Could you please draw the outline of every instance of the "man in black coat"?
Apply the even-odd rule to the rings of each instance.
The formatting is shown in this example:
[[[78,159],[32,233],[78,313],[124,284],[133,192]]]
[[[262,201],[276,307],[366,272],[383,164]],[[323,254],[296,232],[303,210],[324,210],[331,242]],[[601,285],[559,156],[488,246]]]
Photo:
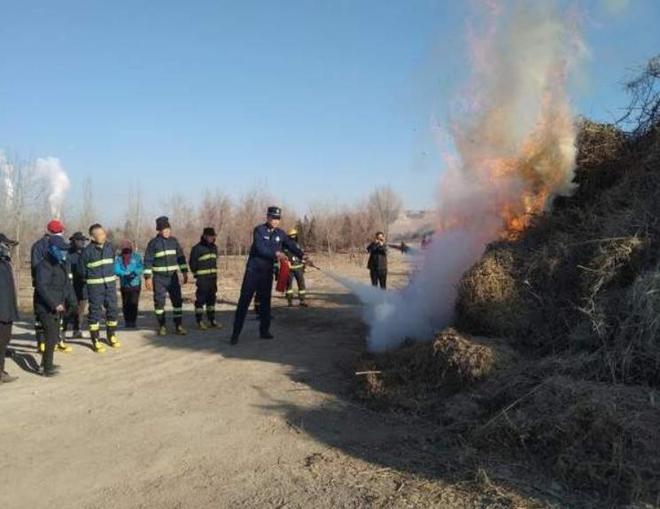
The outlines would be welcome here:
[[[36,294],[36,305],[37,315],[43,327],[44,332],[45,346],[42,359],[41,374],[47,377],[57,374],[58,367],[53,364],[54,351],[60,336],[60,324],[66,309],[74,309],[77,304],[75,294],[72,283],[69,277],[68,254],[68,246],[61,236],[54,235],[49,238],[49,245],[47,255],[37,266],[35,272]]]
[[[385,290],[387,285],[387,273],[388,269],[387,262],[387,246],[385,243],[385,237],[384,233],[380,231],[376,233],[374,240],[367,248],[369,255],[367,267],[369,269],[371,281],[373,286],[380,286],[381,289]]]
[[[11,261],[11,249],[18,244],[0,232],[0,383],[7,383],[15,381],[17,377],[10,376],[5,370],[5,358],[7,349],[11,336],[13,322],[19,319],[17,304],[16,292]]]

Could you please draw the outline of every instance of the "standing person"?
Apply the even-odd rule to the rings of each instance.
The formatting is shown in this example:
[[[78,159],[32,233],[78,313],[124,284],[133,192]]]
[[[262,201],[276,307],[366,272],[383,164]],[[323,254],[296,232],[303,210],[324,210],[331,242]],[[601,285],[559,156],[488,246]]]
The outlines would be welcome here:
[[[118,312],[116,281],[117,278],[114,271],[114,249],[107,240],[107,236],[103,226],[97,223],[89,228],[91,242],[84,248],[79,261],[79,269],[85,278],[89,305],[88,321],[93,350],[98,353],[103,353],[106,349],[100,339],[100,322],[105,308],[105,313],[108,344],[114,348],[119,348],[121,344],[116,335]]]
[[[157,236],[148,243],[144,259],[144,269],[145,285],[148,290],[154,290],[154,308],[158,323],[158,336],[167,336],[165,309],[166,298],[169,294],[173,309],[173,318],[175,325],[175,333],[179,335],[187,335],[186,330],[182,327],[183,303],[181,286],[177,272],[181,271],[184,285],[188,283],[188,268],[184,253],[177,239],[171,235],[171,226],[167,217],[161,216],[156,221]]]
[[[138,253],[134,251],[132,242],[127,240],[121,244],[121,253],[116,257],[114,268],[115,274],[119,277],[122,300],[123,314],[126,328],[136,328],[143,270],[143,263],[142,258]]]
[[[293,284],[294,278],[297,284],[299,301],[301,307],[307,307],[306,298],[306,288],[304,275],[305,269],[305,265],[302,259],[289,250],[285,248],[284,251],[287,256],[290,266],[286,294],[289,306],[292,306],[294,298]],[[294,227],[288,230],[287,235],[292,242],[301,250],[301,248],[298,242],[298,231]]]
[[[77,305],[75,295],[69,275],[68,259],[68,246],[60,235],[54,235],[49,238],[49,245],[46,257],[37,265],[35,273],[37,314],[43,326],[45,344],[40,372],[44,376],[49,377],[58,373],[58,367],[53,362],[55,348],[60,336],[60,327],[62,316],[67,308],[72,309]]]
[[[281,217],[281,211],[279,207],[272,206],[268,208],[266,222],[254,228],[253,235],[253,242],[250,250],[235,316],[231,341],[232,346],[237,344],[242,330],[249,305],[254,295],[258,292],[260,308],[260,339],[273,339],[270,329],[271,318],[270,314],[273,277],[273,266],[276,261],[283,261],[288,258],[283,251],[283,247],[303,260],[304,254],[296,244],[289,239],[284,231],[279,228]]]
[[[62,222],[56,219],[52,219],[46,226],[46,233],[31,246],[30,257],[32,286],[33,288],[33,301],[35,334],[37,343],[37,348],[40,353],[43,353],[45,347],[44,336],[44,329],[37,315],[36,273],[36,268],[47,255],[49,247],[49,240],[51,236],[62,236],[64,231],[64,226]]]
[[[81,323],[86,310],[87,300],[87,291],[84,276],[79,267],[80,258],[88,240],[90,240],[81,232],[76,232],[70,237],[69,258],[73,287],[76,295],[77,305],[75,309],[68,313],[65,319],[63,329],[65,334],[69,325],[72,325],[73,331],[72,337],[78,339],[83,338]],[[64,341],[64,333],[61,340]]]
[[[11,262],[11,249],[19,243],[10,239],[0,232],[0,383],[8,383],[17,380],[17,377],[11,376],[5,371],[5,359],[7,348],[11,338],[13,322],[19,319],[17,304],[17,297]]]
[[[217,258],[216,233],[214,229],[210,227],[205,227],[200,242],[193,247],[191,251],[189,261],[190,269],[196,281],[195,318],[199,329],[204,330],[208,328],[203,320],[204,306],[206,306],[206,312],[209,326],[213,328],[217,328],[215,312],[215,307],[217,299]]]
[[[367,248],[369,255],[367,268],[369,268],[372,286],[380,286],[381,289],[385,290],[387,285],[387,273],[388,269],[387,264],[387,247],[385,243],[386,240],[383,232],[380,231],[376,233],[374,240]]]

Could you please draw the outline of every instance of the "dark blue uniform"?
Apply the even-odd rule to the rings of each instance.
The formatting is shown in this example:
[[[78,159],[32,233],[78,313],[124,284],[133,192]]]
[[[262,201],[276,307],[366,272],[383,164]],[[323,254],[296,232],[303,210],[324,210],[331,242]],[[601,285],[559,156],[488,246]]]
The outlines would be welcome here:
[[[154,308],[157,319],[160,326],[165,326],[165,304],[168,293],[172,303],[174,323],[178,327],[182,325],[183,305],[182,293],[178,275],[179,270],[183,273],[188,272],[188,268],[182,248],[176,238],[172,237],[166,238],[159,234],[149,242],[146,249],[144,259],[144,278],[153,278]]]
[[[95,343],[99,339],[100,323],[104,307],[106,312],[106,322],[108,338],[114,337],[117,326],[118,313],[116,277],[114,270],[114,248],[107,242],[102,246],[92,242],[84,248],[78,263],[78,270],[85,280],[89,305],[88,322],[92,339]]]
[[[273,268],[276,258],[276,252],[283,251],[283,248],[302,259],[304,255],[296,243],[289,239],[285,232],[279,228],[270,229],[266,223],[255,227],[253,234],[253,240],[247,264],[233,326],[233,338],[237,338],[241,333],[250,303],[256,292],[259,296],[260,310],[260,331],[262,335],[267,334],[270,328],[271,297],[273,280]]]
[[[82,316],[87,298],[87,292],[84,275],[81,271],[80,265],[80,261],[82,254],[82,250],[72,245],[69,250],[69,256],[68,260],[71,270],[71,277],[77,301],[77,306],[66,314],[63,327],[64,331],[68,330],[68,325],[72,324],[75,333],[79,333],[81,326]]]

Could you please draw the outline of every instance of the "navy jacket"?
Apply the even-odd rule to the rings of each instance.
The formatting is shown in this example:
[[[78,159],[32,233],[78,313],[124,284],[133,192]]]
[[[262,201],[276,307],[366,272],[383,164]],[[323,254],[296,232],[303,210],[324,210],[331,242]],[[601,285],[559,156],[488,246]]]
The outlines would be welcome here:
[[[304,254],[297,244],[290,239],[283,230],[279,228],[269,229],[267,224],[262,224],[254,228],[253,235],[253,242],[251,247],[247,265],[248,270],[272,271],[274,263],[276,259],[276,252],[285,250],[302,259]]]
[[[37,312],[55,313],[55,308],[60,304],[69,309],[73,309],[77,304],[76,298],[70,278],[68,264],[60,264],[53,260],[52,256],[47,256],[37,265],[35,273],[36,293],[36,306]]]
[[[47,257],[49,246],[49,236],[50,235],[46,234],[37,241],[32,245],[31,250],[30,256],[31,260],[31,268],[32,286],[36,288],[36,269],[39,264]]]

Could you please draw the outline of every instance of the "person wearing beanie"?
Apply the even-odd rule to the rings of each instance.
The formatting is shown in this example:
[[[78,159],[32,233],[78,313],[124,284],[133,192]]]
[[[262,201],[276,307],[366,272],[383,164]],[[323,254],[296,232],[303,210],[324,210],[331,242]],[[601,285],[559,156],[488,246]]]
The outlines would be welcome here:
[[[217,298],[217,258],[216,233],[213,228],[208,227],[204,229],[199,243],[192,248],[189,259],[190,270],[195,278],[196,284],[195,315],[196,320],[199,330],[205,330],[208,328],[203,319],[205,305],[206,307],[206,313],[210,328],[217,328],[215,309]]]
[[[273,279],[273,267],[276,261],[283,262],[287,260],[284,248],[301,260],[305,257],[303,252],[296,243],[291,240],[279,226],[281,219],[281,211],[279,207],[272,206],[268,208],[266,222],[254,228],[253,233],[253,242],[250,250],[234,320],[233,330],[230,343],[233,345],[237,344],[241,333],[249,306],[256,292],[259,296],[260,312],[260,339],[273,339],[270,329],[271,318],[270,314]]]
[[[179,335],[186,335],[186,330],[182,327],[183,306],[182,292],[178,274],[181,271],[184,285],[188,283],[188,267],[184,253],[178,241],[171,233],[171,226],[167,217],[163,216],[156,219],[156,227],[158,234],[148,243],[144,257],[144,273],[146,289],[154,292],[154,309],[158,324],[158,335],[163,336],[167,335],[165,311],[165,304],[168,294],[173,308],[173,318],[175,326],[175,333]]]
[[[58,367],[54,363],[54,350],[59,339],[62,316],[67,309],[73,309],[76,305],[75,295],[69,274],[68,261],[68,246],[61,235],[54,234],[49,237],[47,254],[38,264],[35,271],[36,309],[38,318],[43,326],[44,336],[44,346],[40,373],[44,376],[49,377],[58,373]]]
[[[31,274],[33,292],[34,326],[38,352],[43,353],[45,347],[44,338],[44,332],[42,324],[37,315],[36,301],[37,297],[36,292],[36,267],[47,257],[49,246],[49,240],[51,236],[62,236],[65,228],[62,222],[57,219],[52,219],[46,226],[46,233],[31,246],[30,256]]]
[[[107,240],[106,232],[100,224],[94,224],[89,229],[91,241],[84,249],[80,257],[78,267],[86,282],[87,297],[89,302],[88,323],[93,350],[98,353],[102,353],[106,350],[100,338],[101,319],[105,308],[105,314],[108,344],[114,348],[119,348],[121,344],[116,334],[118,323],[118,310],[116,282],[117,278],[114,269],[115,256],[113,247]]]
[[[78,339],[83,338],[81,326],[82,318],[85,314],[87,302],[87,291],[84,277],[80,269],[79,264],[80,258],[88,240],[90,240],[81,232],[76,232],[70,237],[69,258],[69,264],[71,268],[71,273],[72,281],[77,300],[77,304],[76,308],[66,315],[63,327],[63,334],[61,342],[65,340],[65,334],[71,324],[73,331],[72,337]]]
[[[120,253],[115,259],[115,263],[114,267],[115,273],[119,278],[124,320],[126,328],[136,328],[143,271],[143,263],[142,258],[139,253],[135,252],[132,241],[125,240],[120,247]]]
[[[17,377],[11,376],[5,371],[5,357],[7,352],[7,348],[11,338],[13,323],[19,319],[16,288],[14,283],[13,270],[11,260],[11,251],[18,243],[8,238],[4,234],[0,233],[0,384],[16,381]]]

